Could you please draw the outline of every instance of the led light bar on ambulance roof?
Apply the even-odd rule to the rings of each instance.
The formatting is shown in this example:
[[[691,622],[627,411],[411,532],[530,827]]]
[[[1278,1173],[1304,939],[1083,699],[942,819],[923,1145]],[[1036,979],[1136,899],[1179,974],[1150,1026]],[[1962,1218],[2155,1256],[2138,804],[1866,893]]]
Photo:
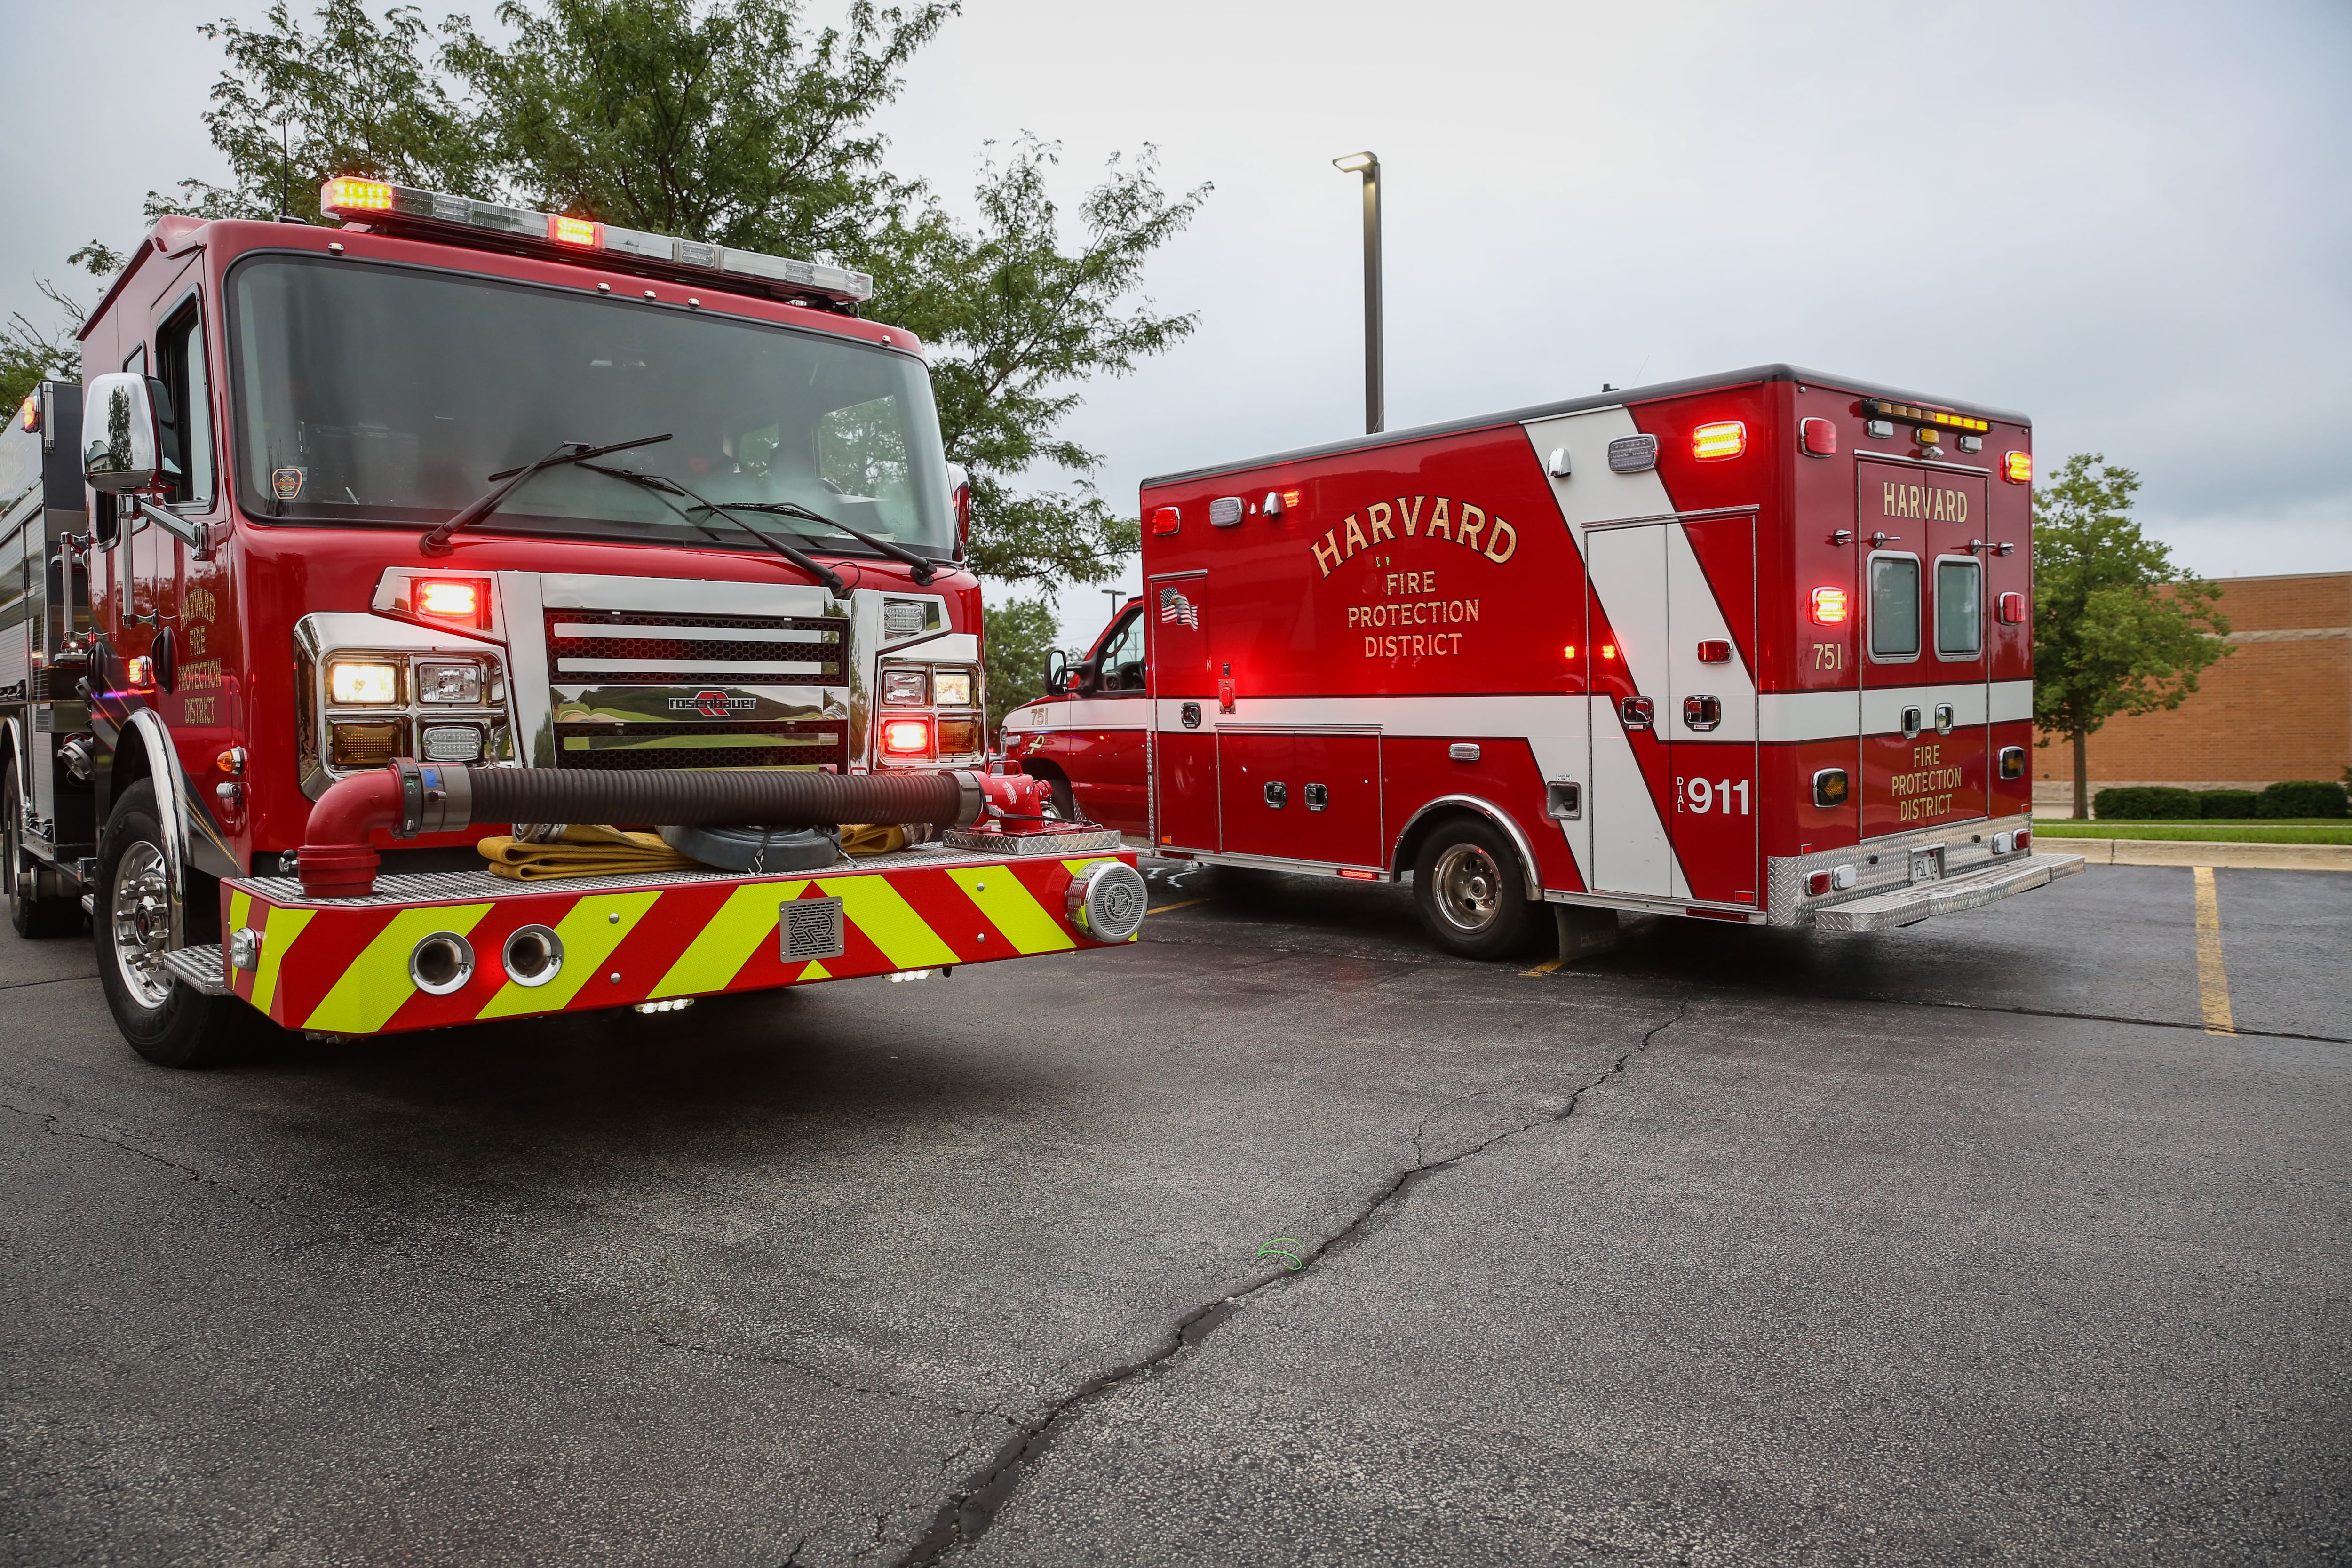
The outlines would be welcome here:
[[[872,276],[835,266],[770,256],[607,225],[572,216],[535,211],[357,177],[339,176],[322,184],[320,200],[323,214],[349,221],[370,223],[384,218],[490,233],[512,239],[642,258],[678,267],[781,284],[842,301],[861,301],[873,297]]]
[[[1862,400],[1862,412],[1866,417],[1889,419],[1916,425],[1927,424],[1948,429],[1981,433],[1990,430],[1990,421],[1974,416],[1928,408],[1887,399],[1865,398]]]

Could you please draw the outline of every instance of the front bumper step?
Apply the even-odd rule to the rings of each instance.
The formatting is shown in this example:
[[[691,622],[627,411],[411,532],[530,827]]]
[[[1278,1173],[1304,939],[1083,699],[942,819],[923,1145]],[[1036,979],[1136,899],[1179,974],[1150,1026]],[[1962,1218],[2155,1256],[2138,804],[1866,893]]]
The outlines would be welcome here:
[[[1870,931],[1906,926],[1937,916],[1982,907],[2081,870],[2086,862],[2083,855],[2034,855],[1933,882],[1914,884],[1818,910],[1812,923],[1827,930]]]
[[[165,966],[178,982],[206,996],[224,996],[232,994],[225,981],[222,948],[216,944],[188,947],[165,952],[163,956]]]

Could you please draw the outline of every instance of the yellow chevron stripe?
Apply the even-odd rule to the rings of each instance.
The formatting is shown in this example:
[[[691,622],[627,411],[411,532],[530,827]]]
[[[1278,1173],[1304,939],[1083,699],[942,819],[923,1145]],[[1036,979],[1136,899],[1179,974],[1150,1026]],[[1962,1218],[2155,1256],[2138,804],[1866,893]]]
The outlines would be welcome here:
[[[540,987],[523,987],[509,982],[477,1016],[478,1020],[561,1011],[593,981],[602,982],[604,963],[662,895],[657,889],[638,891],[583,897],[554,928],[564,951],[562,968],[555,979]]]
[[[958,954],[916,913],[884,875],[869,875],[820,879],[818,885],[824,894],[842,898],[845,916],[878,947],[894,967],[902,969],[944,965],[961,962]]]
[[[950,868],[949,874],[1023,955],[1071,950],[1076,945],[1056,920],[1031,894],[1010,866]]]
[[[415,992],[409,972],[410,956],[416,942],[441,930],[467,935],[493,906],[487,903],[403,910],[353,961],[299,1027],[332,1033],[363,1034],[376,1032]],[[265,952],[278,946],[274,930],[265,942]]]
[[[795,983],[822,980],[833,978],[832,974],[825,969],[821,962],[811,960],[796,978]]]
[[[740,973],[763,942],[774,940],[782,904],[796,899],[808,883],[804,880],[778,883],[757,883],[739,886],[688,946],[650,994],[654,998],[721,990]]]
[[[231,933],[246,924],[250,906],[250,895],[242,890],[233,890],[228,913],[228,926]]]
[[[253,1005],[266,1015],[270,1012],[283,959],[303,930],[318,911],[266,905],[266,926],[250,999]]]

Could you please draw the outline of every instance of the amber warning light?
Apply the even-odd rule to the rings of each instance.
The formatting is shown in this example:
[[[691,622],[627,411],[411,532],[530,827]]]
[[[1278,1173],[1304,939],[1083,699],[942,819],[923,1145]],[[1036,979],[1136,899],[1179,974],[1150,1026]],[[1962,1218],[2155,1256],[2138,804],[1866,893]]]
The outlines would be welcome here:
[[[1701,425],[1695,429],[1693,437],[1693,456],[1702,461],[1727,459],[1740,456],[1745,450],[1746,435],[1744,423],[1739,421],[1723,421]]]
[[[593,248],[602,248],[604,225],[593,220],[562,215],[550,215],[548,235],[550,240],[566,245]]]

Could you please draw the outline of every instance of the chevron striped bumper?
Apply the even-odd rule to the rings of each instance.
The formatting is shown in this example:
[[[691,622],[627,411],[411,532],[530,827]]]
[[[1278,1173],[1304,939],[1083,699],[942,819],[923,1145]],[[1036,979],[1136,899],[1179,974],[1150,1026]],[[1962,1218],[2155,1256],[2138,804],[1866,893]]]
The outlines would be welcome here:
[[[1072,882],[1103,861],[1134,864],[1132,853],[1013,858],[930,848],[883,856],[813,873],[754,877],[719,872],[583,879],[521,884],[472,872],[382,877],[369,898],[307,900],[297,878],[249,878],[223,883],[223,974],[227,989],[288,1028],[346,1035],[391,1033],[488,1020],[591,1010],[1120,945],[1091,939],[1065,911]]]

